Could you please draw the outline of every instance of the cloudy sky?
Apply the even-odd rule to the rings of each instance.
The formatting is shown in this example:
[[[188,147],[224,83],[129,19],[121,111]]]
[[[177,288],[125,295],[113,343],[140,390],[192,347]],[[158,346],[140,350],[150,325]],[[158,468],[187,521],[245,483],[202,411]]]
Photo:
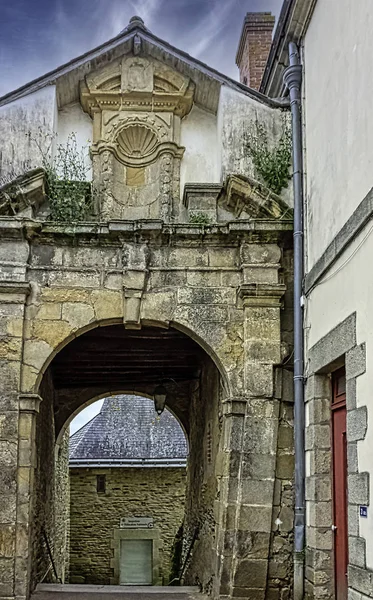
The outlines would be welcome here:
[[[0,0],[1,13],[0,26],[0,96],[95,47],[118,34],[128,23],[132,15],[137,14],[143,18],[147,27],[158,36],[229,76],[236,78],[235,55],[245,13],[249,11],[270,11],[277,16],[283,0]]]
[[[229,76],[237,78],[238,73],[235,63],[235,56],[245,14],[249,11],[271,11],[277,18],[283,0],[0,0],[1,15],[0,24],[0,96],[20,86],[114,37],[128,24],[130,18],[136,14],[143,18],[147,27],[156,35]],[[102,400],[81,411],[70,428],[75,431],[99,412]]]

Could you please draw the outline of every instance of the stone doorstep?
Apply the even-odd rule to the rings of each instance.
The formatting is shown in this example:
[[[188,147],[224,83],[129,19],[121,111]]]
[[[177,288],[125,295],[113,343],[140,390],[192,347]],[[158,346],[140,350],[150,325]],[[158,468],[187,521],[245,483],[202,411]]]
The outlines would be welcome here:
[[[64,597],[68,594],[67,598],[70,600],[97,600],[113,598],[126,598],[126,600],[161,600],[166,596],[171,600],[193,600],[196,598],[203,600],[204,596],[200,595],[198,587],[189,587],[125,586],[76,585],[68,584],[64,585],[54,584],[39,584],[31,597],[31,600],[52,600]]]

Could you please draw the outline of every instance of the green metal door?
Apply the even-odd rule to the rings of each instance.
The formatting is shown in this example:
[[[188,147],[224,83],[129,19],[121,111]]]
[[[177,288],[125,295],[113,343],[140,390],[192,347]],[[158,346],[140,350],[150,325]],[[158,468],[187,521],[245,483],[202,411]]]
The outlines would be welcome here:
[[[152,540],[143,540],[121,540],[120,565],[120,585],[152,585]]]

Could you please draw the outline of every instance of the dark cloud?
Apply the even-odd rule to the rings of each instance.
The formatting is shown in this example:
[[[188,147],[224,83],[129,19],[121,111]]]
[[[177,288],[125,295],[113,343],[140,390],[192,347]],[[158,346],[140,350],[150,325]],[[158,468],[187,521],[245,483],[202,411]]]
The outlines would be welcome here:
[[[283,0],[181,0],[0,0],[1,15],[0,26],[0,96],[117,35],[128,23],[130,17],[137,13],[143,18],[147,27],[158,36],[229,76],[236,77],[235,56],[244,16],[247,11],[270,11],[277,16]]]

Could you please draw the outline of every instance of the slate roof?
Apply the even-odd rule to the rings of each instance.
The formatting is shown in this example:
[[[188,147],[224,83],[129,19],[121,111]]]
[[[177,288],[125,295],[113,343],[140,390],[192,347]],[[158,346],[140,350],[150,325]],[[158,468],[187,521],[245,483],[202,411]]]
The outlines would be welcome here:
[[[146,398],[127,395],[121,395],[104,399],[100,413],[70,437],[70,466],[167,466],[185,466],[188,449],[185,435],[177,419],[166,409],[159,419],[155,413],[153,401]]]

